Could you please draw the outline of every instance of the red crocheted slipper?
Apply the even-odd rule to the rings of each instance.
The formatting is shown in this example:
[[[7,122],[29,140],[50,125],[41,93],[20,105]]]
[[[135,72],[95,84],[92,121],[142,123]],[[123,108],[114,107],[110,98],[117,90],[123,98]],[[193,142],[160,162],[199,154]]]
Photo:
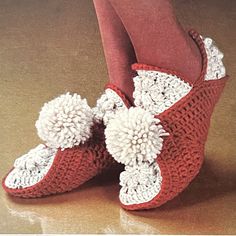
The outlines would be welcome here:
[[[104,134],[104,128],[108,121],[114,116],[117,111],[123,110],[130,106],[128,101],[123,93],[118,88],[111,84],[107,85],[104,93],[97,101],[96,107],[92,109],[88,106],[86,100],[80,98],[78,94],[71,95],[68,93],[59,97],[44,105],[41,111],[36,125],[40,138],[46,142],[46,145],[41,144],[16,160],[14,166],[2,181],[2,185],[6,192],[12,195],[25,198],[34,198],[69,191],[79,186],[99,173],[104,169],[112,165],[115,162],[106,149]]]
[[[185,189],[198,173],[203,162],[204,156],[204,147],[207,137],[210,120],[214,107],[225,85],[227,78],[225,72],[225,68],[222,62],[223,55],[218,49],[210,38],[204,38],[191,29],[190,34],[195,41],[199,48],[202,56],[203,64],[201,75],[194,84],[189,84],[187,79],[177,72],[153,66],[138,64],[133,64],[133,69],[137,70],[138,76],[134,78],[135,91],[134,92],[134,102],[136,106],[118,113],[114,119],[110,121],[105,130],[106,143],[109,153],[113,156],[115,160],[125,165],[125,171],[120,174],[120,182],[121,188],[119,197],[122,205],[125,209],[131,210],[155,208],[172,199]]]

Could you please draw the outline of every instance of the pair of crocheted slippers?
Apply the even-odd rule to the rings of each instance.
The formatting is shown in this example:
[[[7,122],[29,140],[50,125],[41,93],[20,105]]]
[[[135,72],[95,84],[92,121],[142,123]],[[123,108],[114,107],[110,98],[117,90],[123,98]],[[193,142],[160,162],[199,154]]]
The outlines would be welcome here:
[[[137,71],[137,76],[133,78],[135,90],[133,94],[135,106],[132,106],[124,94],[115,86],[111,84],[107,85],[104,93],[97,101],[96,107],[91,109],[85,100],[78,95],[65,94],[45,104],[41,111],[36,125],[39,137],[47,144],[41,144],[16,160],[13,167],[3,180],[3,187],[11,195],[27,198],[34,198],[69,191],[79,186],[116,162],[124,164],[126,169],[120,174],[120,200],[123,208],[131,210],[155,208],[172,199],[185,189],[198,173],[204,158],[204,145],[206,141],[211,115],[227,79],[222,61],[223,55],[218,49],[210,38],[204,38],[191,29],[190,34],[198,46],[202,56],[203,63],[201,74],[194,84],[189,84],[187,79],[177,72],[157,67],[140,64],[135,64],[131,67]]]

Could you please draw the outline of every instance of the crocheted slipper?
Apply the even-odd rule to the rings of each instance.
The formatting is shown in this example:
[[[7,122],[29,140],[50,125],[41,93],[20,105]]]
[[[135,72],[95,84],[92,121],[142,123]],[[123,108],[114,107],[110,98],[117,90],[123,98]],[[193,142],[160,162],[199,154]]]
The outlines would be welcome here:
[[[198,173],[202,164],[204,157],[204,147],[207,137],[211,115],[227,80],[225,73],[225,68],[222,62],[223,55],[218,49],[210,38],[204,38],[191,29],[190,34],[195,41],[199,48],[202,56],[203,64],[201,75],[194,84],[189,84],[187,79],[180,74],[174,71],[163,69],[153,66],[138,64],[133,64],[133,69],[137,70],[138,76],[134,78],[135,91],[134,92],[134,102],[136,106],[121,112],[117,113],[115,119],[111,120],[105,130],[107,149],[117,162],[125,164],[125,171],[120,174],[120,182],[121,188],[119,197],[123,207],[128,210],[147,209],[157,207],[172,199],[185,189]]]
[[[99,173],[104,169],[112,165],[115,162],[106,149],[104,134],[104,128],[108,121],[114,116],[117,111],[123,110],[130,106],[128,101],[123,93],[118,88],[111,84],[107,85],[104,93],[97,101],[96,107],[92,109],[87,105],[87,101],[76,94],[72,95],[68,93],[57,98],[44,105],[41,111],[36,125],[39,137],[46,142],[46,145],[41,144],[16,160],[13,167],[3,180],[2,184],[5,191],[12,195],[25,198],[34,198],[69,191],[79,186]]]

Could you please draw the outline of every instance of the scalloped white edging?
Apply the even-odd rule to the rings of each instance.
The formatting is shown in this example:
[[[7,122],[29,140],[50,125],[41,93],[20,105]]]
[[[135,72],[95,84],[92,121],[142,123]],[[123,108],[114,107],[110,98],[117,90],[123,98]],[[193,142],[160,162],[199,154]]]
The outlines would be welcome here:
[[[207,55],[208,61],[207,69],[205,77],[205,80],[214,80],[223,78],[226,74],[226,70],[222,60],[224,56],[223,54],[215,44],[215,43],[211,38],[207,37],[206,38],[202,37]]]
[[[123,111],[127,109],[127,108],[121,97],[117,94],[114,90],[107,88],[98,100],[97,99],[96,107],[93,108],[94,116],[96,121],[101,121],[101,119],[106,126],[110,120],[114,118],[116,113],[119,111]]]
[[[157,196],[161,189],[162,180],[161,171],[156,161],[151,164],[146,162],[141,164],[133,166],[126,166],[124,171],[120,175],[120,183],[121,187],[119,196],[121,203],[127,205],[138,204],[147,202],[151,200],[156,196]]]
[[[8,175],[5,180],[5,184],[8,188],[15,189],[19,189],[29,187],[34,185],[43,179],[48,172],[53,162],[55,156],[57,152],[57,149],[46,147],[45,145],[41,144],[36,147],[32,149],[26,154],[16,159],[14,164],[14,168]]]

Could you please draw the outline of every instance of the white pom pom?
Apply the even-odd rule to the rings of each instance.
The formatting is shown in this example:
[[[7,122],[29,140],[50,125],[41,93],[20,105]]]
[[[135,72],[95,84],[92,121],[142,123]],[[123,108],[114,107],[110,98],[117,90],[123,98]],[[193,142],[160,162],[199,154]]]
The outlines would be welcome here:
[[[134,165],[143,162],[147,161],[151,163],[155,160],[157,155],[161,152],[163,141],[162,137],[168,135],[168,134],[159,123],[160,121],[154,117],[155,116],[139,107],[133,107],[124,111],[117,113],[116,117],[109,122],[105,131],[107,149],[116,161],[122,163],[126,165]]]
[[[93,114],[92,110],[88,105],[86,100],[81,98],[79,94],[72,94],[66,93],[45,104],[42,108],[40,112],[39,118],[36,122],[36,129],[37,127],[39,137],[46,142],[49,147],[65,149],[66,148],[70,148],[86,141],[90,137],[91,133],[90,129],[93,123]]]

